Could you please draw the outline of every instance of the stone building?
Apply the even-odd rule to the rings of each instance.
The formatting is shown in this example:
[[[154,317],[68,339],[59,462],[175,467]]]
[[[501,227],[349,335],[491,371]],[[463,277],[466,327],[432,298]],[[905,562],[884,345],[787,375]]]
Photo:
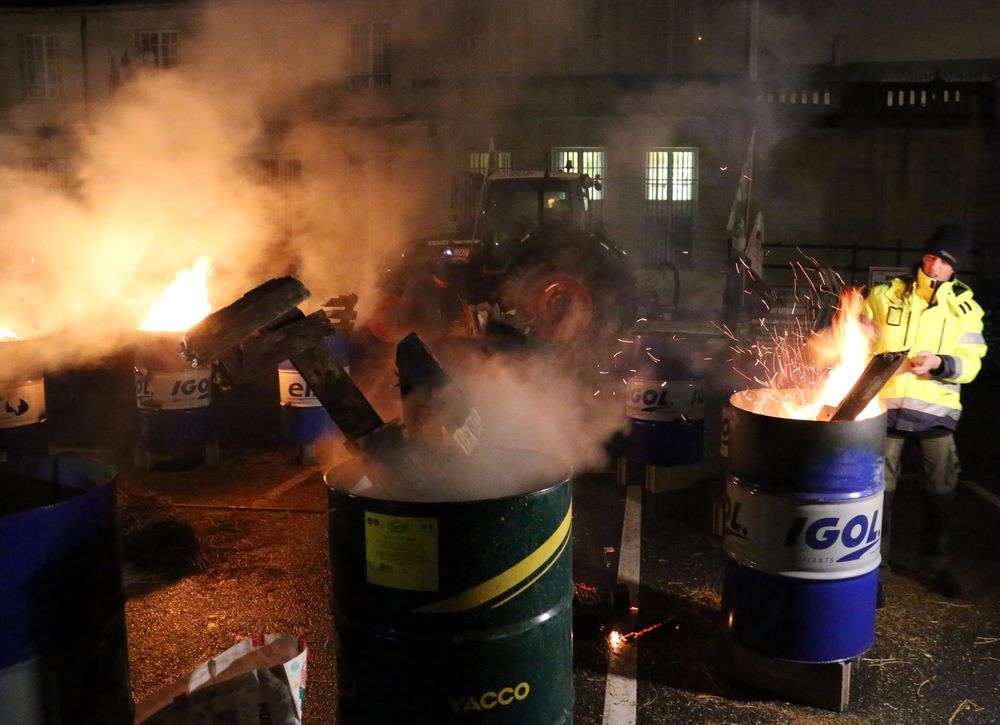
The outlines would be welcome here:
[[[249,174],[281,188],[284,206],[274,212],[292,236],[305,226],[377,254],[403,238],[449,227],[455,174],[484,167],[491,142],[500,166],[572,168],[602,177],[594,206],[609,233],[649,269],[668,263],[683,270],[689,289],[706,290],[708,306],[718,300],[730,253],[728,221],[742,170],[750,170],[750,224],[760,209],[767,217],[765,279],[787,283],[786,263],[803,252],[864,283],[870,267],[905,265],[934,224],[950,220],[969,226],[980,247],[968,271],[973,277],[996,278],[999,264],[991,242],[1000,231],[996,80],[1000,65],[1000,5],[986,1],[881,0],[830,3],[811,0],[386,0],[215,0],[207,2],[0,3],[0,163],[54,175],[72,191],[80,182],[81,139],[121,99],[154,74],[177,74],[197,84],[217,113],[248,118],[240,148]],[[190,118],[161,111],[164,120],[182,127]],[[299,221],[335,215],[336,225]]]

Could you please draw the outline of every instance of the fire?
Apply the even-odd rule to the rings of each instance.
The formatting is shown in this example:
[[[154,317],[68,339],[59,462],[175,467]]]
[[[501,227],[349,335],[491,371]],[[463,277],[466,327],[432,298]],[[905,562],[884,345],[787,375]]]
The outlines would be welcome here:
[[[190,270],[182,270],[161,296],[155,300],[139,329],[145,331],[168,332],[184,332],[208,315],[212,308],[208,300],[207,279],[210,268],[209,258],[200,258]]]
[[[830,327],[809,337],[805,345],[782,338],[766,356],[759,352],[757,360],[766,372],[765,380],[753,379],[764,387],[745,397],[747,409],[759,413],[803,420],[817,420],[825,408],[837,408],[858,380],[872,356],[872,334],[862,320],[863,298],[859,289],[844,288],[839,299],[839,305]],[[876,396],[855,419],[863,419],[881,414],[881,404]]]
[[[0,340],[15,340],[19,338],[18,334],[10,328],[6,328],[0,327]]]
[[[662,626],[667,622],[658,622],[641,629],[623,633],[616,630],[612,630],[607,637],[608,642],[613,652],[619,651],[628,640],[635,639],[647,633],[656,630]]]
[[[608,640],[612,650],[616,651],[620,648],[624,641],[621,633],[614,629],[608,636]]]
[[[815,338],[818,363],[822,365],[832,362],[833,366],[825,379],[817,397],[816,408],[810,418],[815,418],[822,406],[837,406],[844,398],[864,371],[872,355],[872,335],[861,321],[863,298],[858,289],[844,289],[840,299],[840,307],[833,320],[829,335]],[[876,416],[881,411],[879,401],[876,396],[856,419],[861,419]]]

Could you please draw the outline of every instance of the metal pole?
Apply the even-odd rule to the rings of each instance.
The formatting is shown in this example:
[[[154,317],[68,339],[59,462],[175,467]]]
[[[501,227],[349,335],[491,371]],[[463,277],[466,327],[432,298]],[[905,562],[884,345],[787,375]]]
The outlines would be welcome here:
[[[82,15],[80,22],[81,62],[82,82],[82,91],[83,111],[85,124],[89,126],[90,121],[89,96],[88,48],[87,47],[87,17]]]

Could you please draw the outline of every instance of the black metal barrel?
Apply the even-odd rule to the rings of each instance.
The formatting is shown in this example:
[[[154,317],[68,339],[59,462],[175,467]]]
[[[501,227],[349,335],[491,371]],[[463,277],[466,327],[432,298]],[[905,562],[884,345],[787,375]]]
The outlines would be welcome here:
[[[506,724],[510,725],[571,723],[574,702],[571,623],[573,593],[571,544],[572,505],[570,480],[565,467],[541,453],[502,449],[481,449],[474,454],[471,468],[486,494],[472,500],[418,501],[376,499],[348,492],[366,472],[354,461],[327,472],[333,617],[338,643],[338,723]],[[489,498],[494,483],[513,476],[514,469],[535,469],[532,481],[513,494]],[[441,468],[428,463],[427,480],[432,485]]]

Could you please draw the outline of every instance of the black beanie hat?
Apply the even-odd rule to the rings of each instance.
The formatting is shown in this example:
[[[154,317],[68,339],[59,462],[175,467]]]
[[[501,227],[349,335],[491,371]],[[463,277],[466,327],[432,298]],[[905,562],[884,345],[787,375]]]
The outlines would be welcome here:
[[[967,232],[960,226],[953,224],[942,224],[936,228],[924,246],[923,253],[936,255],[949,263],[956,270],[964,260],[969,246],[970,238]]]

